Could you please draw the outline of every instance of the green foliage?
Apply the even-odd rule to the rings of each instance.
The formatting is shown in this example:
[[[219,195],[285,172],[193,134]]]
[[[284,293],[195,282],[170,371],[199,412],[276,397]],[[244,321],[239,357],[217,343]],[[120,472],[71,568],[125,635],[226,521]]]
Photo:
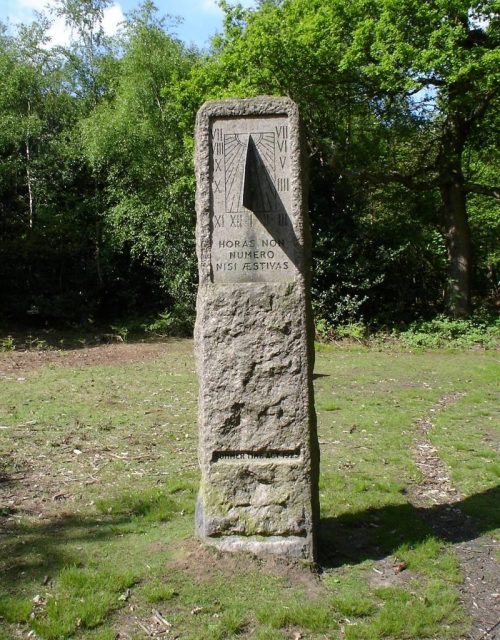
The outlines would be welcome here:
[[[77,38],[68,49],[42,49],[46,26],[43,22],[29,33],[21,31],[16,38],[0,38],[0,158],[0,191],[2,207],[0,278],[7,319],[24,322],[79,323],[96,320],[118,320],[135,312],[150,313],[166,307],[194,307],[194,183],[191,164],[191,144],[185,141],[185,131],[179,128],[174,108],[169,108],[171,85],[188,72],[195,55],[163,31],[163,22],[155,20],[152,6],[130,16],[120,40],[112,43],[101,29],[105,0],[83,0],[75,2],[58,1],[53,10],[70,24]],[[190,324],[190,310],[178,329]]]
[[[361,322],[342,324],[334,324],[334,323],[320,318],[316,323],[316,333],[319,338],[326,341],[333,340],[348,340],[360,343],[363,343],[367,337],[368,333],[367,327]]]
[[[12,623],[20,623],[27,622],[32,611],[33,605],[30,599],[8,596],[2,598],[0,601],[0,617]]]
[[[432,320],[412,323],[404,330],[395,333],[404,345],[411,348],[427,348],[454,347],[458,348],[480,346],[487,348],[495,348],[500,340],[500,323],[497,319],[492,321],[487,318],[478,317],[467,320],[451,319],[445,316],[438,316]]]
[[[159,522],[169,520],[176,509],[176,504],[172,499],[159,490],[155,490],[145,494],[142,493],[138,494],[129,493],[113,499],[102,499],[97,501],[96,505],[99,510],[104,513],[126,515],[141,518],[147,521],[155,521]]]
[[[162,313],[152,322],[144,324],[144,330],[156,337],[173,336],[188,336],[192,334],[194,323],[194,309],[192,304],[179,302],[175,306],[172,311],[167,311]]]
[[[335,627],[336,623],[329,608],[322,603],[310,602],[306,602],[300,601],[283,603],[281,606],[271,605],[260,608],[256,612],[256,616],[258,621],[276,629],[285,628],[289,626],[296,626],[313,631],[321,632]]]
[[[168,301],[170,309],[165,314],[171,317],[167,333],[186,333],[194,305],[194,185],[191,162],[192,147],[185,139],[187,132],[179,126],[178,113],[175,103],[175,85],[188,73],[195,55],[163,30],[163,24],[146,10],[127,23],[124,43],[125,51],[120,61],[120,72],[114,87],[113,100],[101,103],[81,124],[85,153],[92,167],[104,176],[106,197],[105,234],[114,249],[127,252],[134,263],[148,265],[161,292],[160,299]]]
[[[168,584],[163,583],[159,581],[154,581],[145,585],[143,592],[145,598],[147,602],[152,603],[156,603],[166,601],[172,599],[176,594],[175,590]]]
[[[14,338],[9,335],[4,338],[0,339],[0,351],[12,351],[16,349]]]
[[[178,513],[190,513],[194,510],[192,505],[193,491],[193,486],[184,482],[175,484],[171,483],[167,484],[167,490],[155,489],[139,492],[128,492],[113,498],[96,500],[96,506],[103,514],[118,515],[124,515],[148,522],[162,522],[170,520]]]
[[[400,588],[389,587],[377,589],[376,594],[380,600],[380,608],[372,620],[353,626],[347,627],[345,637],[350,640],[376,640],[387,637],[400,638],[419,638],[428,637],[440,628],[440,638],[453,638],[456,632],[448,627],[439,627],[445,620],[455,623],[462,621],[463,617],[458,608],[459,596],[455,590],[444,587],[439,588],[439,583],[430,583],[417,600],[413,599],[408,591]]]
[[[116,632],[111,629],[99,629],[95,631],[88,634],[89,640],[116,640]]]
[[[238,611],[229,611],[224,613],[217,622],[208,624],[206,636],[207,640],[223,640],[237,636],[238,636],[245,626],[245,620]]]
[[[450,243],[449,266],[444,248],[446,237],[442,230],[460,213],[448,207],[446,193],[451,167],[468,180],[477,177],[466,173],[463,156],[466,143],[472,149],[494,108],[496,76],[493,72],[497,39],[496,19],[486,28],[475,29],[468,14],[489,17],[492,2],[471,4],[432,2],[417,8],[413,0],[350,3],[294,0],[282,3],[265,2],[255,11],[226,8],[226,32],[215,42],[216,54],[193,75],[200,95],[211,97],[254,95],[259,93],[286,94],[298,102],[305,122],[311,156],[310,205],[314,244],[314,297],[323,317],[351,323],[363,315],[386,323],[443,310],[448,267],[453,281],[457,258]],[[461,240],[467,245],[470,233],[464,220]],[[447,123],[456,122],[458,131],[447,130]]]
[[[449,305],[457,314],[469,284],[457,285],[457,264],[466,264],[475,305],[495,308],[498,289],[500,215],[488,195],[498,173],[498,152],[490,133],[498,124],[498,22],[492,0],[472,2],[433,0],[420,5],[413,0],[331,0],[265,0],[249,10],[223,1],[224,29],[204,55],[175,39],[150,1],[130,13],[116,38],[105,37],[102,20],[109,0],[57,0],[52,10],[72,27],[76,39],[68,48],[47,48],[49,22],[43,15],[33,25],[0,35],[0,282],[3,320],[41,326],[108,322],[125,327],[129,317],[149,317],[148,330],[155,335],[187,335],[193,329],[196,281],[193,133],[196,111],[207,98],[289,95],[299,104],[309,157],[309,205],[313,244],[312,296],[321,336],[364,341],[362,323],[380,327],[440,316]],[[459,183],[462,208],[458,213],[449,204],[449,185]],[[461,242],[473,258],[462,261],[452,252]],[[413,342],[424,341],[415,325]],[[459,243],[450,240],[460,226]]]
[[[131,574],[74,567],[69,567],[61,571],[56,590],[47,601],[46,605],[42,611],[38,613],[32,623],[32,627],[39,635],[47,640],[57,640],[71,636],[79,629],[90,629],[102,624],[109,612],[124,605],[119,598],[120,593],[135,583],[135,577]]]
[[[284,640],[286,636],[280,631],[273,629],[269,627],[262,627],[256,631],[255,640]]]
[[[375,344],[381,348],[392,348],[396,343],[407,349],[434,349],[451,348],[456,349],[480,347],[486,349],[494,349],[498,347],[500,340],[500,325],[498,319],[488,314],[478,314],[468,319],[454,319],[444,315],[439,315],[431,320],[420,320],[394,328],[389,332],[386,327],[379,328],[370,327],[360,322],[347,324],[334,324],[320,318],[316,323],[316,336],[318,340],[317,348],[321,349],[323,343],[342,341],[363,344]]]
[[[318,409],[322,410],[323,411],[337,411],[341,408],[338,403],[329,401],[331,402],[323,402],[318,405]]]
[[[40,338],[29,333],[26,338],[25,345],[28,350],[39,351],[43,351],[49,349],[48,343],[44,340]]]
[[[331,600],[332,605],[335,611],[348,618],[360,618],[374,614],[377,608],[377,601],[370,589],[367,585],[363,585],[356,572],[351,575],[339,577],[332,575],[325,577],[325,582],[331,590],[333,594]]]
[[[448,584],[460,584],[462,578],[457,559],[446,547],[443,542],[433,537],[429,537],[417,545],[411,545],[406,543],[397,548],[394,553],[395,558],[405,563],[408,569],[413,570],[420,571],[424,570],[427,575],[432,578],[443,578]]]
[[[350,594],[341,595],[333,598],[332,601],[333,605],[338,612],[344,616],[349,617],[364,617],[373,614],[376,609],[376,604],[372,598],[360,596],[359,594],[350,593]]]

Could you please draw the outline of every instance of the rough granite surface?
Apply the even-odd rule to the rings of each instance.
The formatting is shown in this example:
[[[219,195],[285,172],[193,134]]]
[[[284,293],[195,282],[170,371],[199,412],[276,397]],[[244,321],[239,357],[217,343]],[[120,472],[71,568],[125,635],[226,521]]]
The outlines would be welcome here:
[[[196,512],[196,532],[203,540],[225,550],[239,550],[314,558],[315,532],[319,515],[318,498],[319,455],[312,387],[313,347],[309,293],[307,221],[304,216],[303,172],[297,107],[290,99],[262,97],[248,100],[231,100],[206,103],[198,113],[196,138],[197,208],[197,244],[200,276],[195,337],[199,385],[199,458],[202,476]],[[242,281],[214,277],[213,247],[215,238],[219,247],[228,241],[266,243],[268,238],[285,238],[271,262],[255,263],[258,272],[247,273]],[[232,196],[238,180],[257,190],[266,180],[262,193]],[[234,214],[248,217],[249,222],[229,227]],[[251,145],[258,164],[250,170],[247,149]],[[230,146],[239,150],[241,161],[231,164]],[[249,210],[240,203],[256,202],[267,211]],[[277,278],[271,269],[282,268],[290,256],[286,274]],[[284,229],[283,234],[277,225],[278,205]],[[218,169],[226,187],[221,196]],[[219,216],[219,229],[214,234],[214,216]],[[242,270],[246,261],[238,261],[233,268]],[[254,170],[251,179],[237,173]],[[275,185],[285,190],[282,194],[275,190]],[[220,139],[222,147],[213,145]]]

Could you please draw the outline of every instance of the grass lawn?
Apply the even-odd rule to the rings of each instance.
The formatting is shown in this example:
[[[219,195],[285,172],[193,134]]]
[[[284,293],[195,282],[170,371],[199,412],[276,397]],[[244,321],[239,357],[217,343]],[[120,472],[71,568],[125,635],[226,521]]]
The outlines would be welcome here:
[[[458,638],[468,629],[469,617],[460,603],[459,587],[463,579],[452,545],[431,534],[419,509],[410,503],[411,488],[423,479],[411,456],[419,420],[447,393],[463,392],[454,403],[436,414],[429,437],[451,472],[452,481],[463,496],[459,506],[473,517],[480,533],[491,533],[498,524],[498,389],[498,352],[479,351],[414,353],[349,347],[317,346],[315,384],[321,454],[321,524],[319,573],[303,563],[236,555],[226,556],[198,544],[193,538],[193,513],[198,481],[196,418],[197,387],[191,340],[164,343],[144,358],[77,364],[73,352],[62,352],[43,367],[6,367],[12,354],[0,355],[0,640],[20,638],[111,640],[118,637],[138,640],[149,637],[215,640],[229,638],[268,640],[289,638],[347,640]],[[115,345],[118,354],[129,345]]]

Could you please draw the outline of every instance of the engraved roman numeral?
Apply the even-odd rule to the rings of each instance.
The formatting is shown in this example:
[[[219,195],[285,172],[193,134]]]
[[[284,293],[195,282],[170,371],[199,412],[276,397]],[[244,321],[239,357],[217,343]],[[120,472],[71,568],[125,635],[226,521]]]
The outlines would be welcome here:
[[[231,222],[230,226],[233,227],[241,227],[242,225],[242,220],[243,216],[241,215],[231,215]]]
[[[277,181],[277,187],[278,191],[283,191],[281,192],[289,191],[289,178],[278,178]]]
[[[280,156],[279,161],[280,159],[281,168],[283,169],[285,165],[286,161],[286,157],[284,157]]]
[[[214,225],[216,228],[219,227],[224,227],[224,215],[217,215],[219,216],[214,216]]]
[[[282,138],[287,140],[288,136],[288,127],[285,125],[281,125],[283,126],[279,126],[275,127],[275,129],[278,139]]]
[[[217,141],[222,141],[222,130],[221,128],[217,128],[213,130],[213,139]]]
[[[287,151],[287,140],[285,139],[281,141],[279,140],[277,141],[277,145],[280,152],[286,153]]]
[[[288,226],[288,218],[287,214],[279,214],[278,219],[278,225],[281,226]]]
[[[214,158],[214,171],[222,171],[222,161],[223,160]]]
[[[223,154],[224,146],[223,142],[213,142],[212,145],[213,150],[214,154],[218,155],[222,155]]]
[[[218,180],[214,180],[214,193],[220,193],[222,192],[221,185],[222,180],[220,179]]]

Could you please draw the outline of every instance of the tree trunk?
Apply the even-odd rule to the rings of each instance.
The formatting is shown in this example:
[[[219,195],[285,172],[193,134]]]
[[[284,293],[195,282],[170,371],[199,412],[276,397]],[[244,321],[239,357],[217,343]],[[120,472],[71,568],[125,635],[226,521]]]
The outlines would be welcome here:
[[[448,307],[451,314],[455,317],[467,317],[471,311],[471,233],[467,218],[466,203],[466,195],[462,184],[448,182],[440,185],[440,189],[443,205],[445,229],[448,254],[449,270],[448,293]]]
[[[30,154],[29,139],[27,136],[25,145],[26,157],[26,175],[28,191],[29,213],[29,229],[32,230],[33,228],[33,221],[34,217],[33,210],[34,209],[33,200],[32,179],[30,167]]]
[[[33,193],[32,184],[31,165],[30,142],[30,125],[31,109],[29,100],[28,99],[27,114],[27,126],[25,142],[26,166],[26,175],[28,191],[29,211],[29,227],[30,231],[33,229],[34,209]]]
[[[439,156],[437,165],[439,177],[439,186],[443,208],[443,219],[448,255],[449,276],[448,280],[447,303],[450,314],[455,317],[467,317],[471,311],[471,233],[467,216],[465,183],[462,167],[462,158],[467,132],[467,126],[465,120],[456,113],[449,115],[444,123]]]
[[[101,256],[101,239],[102,233],[100,220],[98,219],[95,224],[96,233],[95,246],[95,256],[96,270],[98,279],[98,283],[101,290],[102,290],[104,282],[102,269]]]

